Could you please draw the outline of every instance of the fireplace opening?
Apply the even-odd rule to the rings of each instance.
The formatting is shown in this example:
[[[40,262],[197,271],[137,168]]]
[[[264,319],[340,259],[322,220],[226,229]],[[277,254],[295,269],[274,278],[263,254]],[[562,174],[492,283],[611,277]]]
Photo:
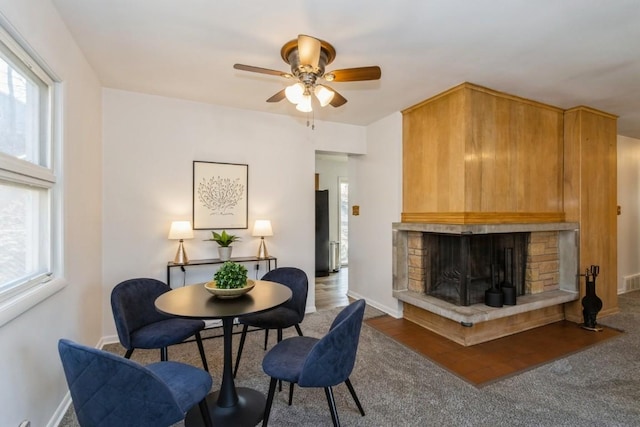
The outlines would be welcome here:
[[[486,290],[492,287],[514,286],[516,296],[525,295],[525,279],[528,241],[530,233],[526,232],[516,233],[484,234],[464,234],[458,235],[431,233],[423,233],[423,241],[425,268],[425,293],[456,305],[465,306],[484,302]]]

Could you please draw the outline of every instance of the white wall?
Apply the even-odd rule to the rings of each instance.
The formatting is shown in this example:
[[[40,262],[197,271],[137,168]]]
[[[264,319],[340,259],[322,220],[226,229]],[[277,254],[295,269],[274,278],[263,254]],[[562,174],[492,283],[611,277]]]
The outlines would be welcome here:
[[[0,426],[16,427],[23,419],[29,419],[32,426],[57,425],[57,419],[67,408],[59,406],[68,392],[57,350],[58,338],[66,337],[92,346],[98,344],[101,335],[101,258],[101,120],[100,87],[94,72],[88,65],[50,2],[43,0],[0,0],[0,12],[63,82],[62,167],[59,171],[63,189],[63,231],[64,275],[68,283],[66,287],[19,316],[0,327],[0,341],[2,345],[0,356]]]
[[[103,92],[104,125],[103,258],[104,302],[104,336],[116,335],[108,299],[112,288],[121,281],[133,277],[153,277],[165,281],[167,261],[173,260],[178,242],[166,240],[171,220],[191,220],[192,204],[192,164],[193,160],[249,164],[249,230],[232,230],[243,239],[234,245],[233,256],[251,256],[257,252],[259,239],[250,236],[255,218],[271,219],[274,235],[265,239],[270,254],[278,258],[278,266],[295,266],[304,270],[311,279],[307,309],[315,310],[314,188],[315,151],[340,148],[359,153],[365,152],[365,128],[317,121],[313,131],[294,117],[261,113],[110,89]],[[184,242],[190,259],[217,258],[217,244],[202,240],[210,238],[210,231],[195,230],[195,239]],[[215,269],[187,269],[186,284],[210,279]],[[181,285],[183,278],[172,276],[172,286]]]
[[[617,143],[617,203],[621,206],[622,214],[618,216],[618,245],[617,249],[618,261],[618,292],[625,292],[624,285],[624,277],[640,273],[640,140],[622,136],[618,136]]]
[[[392,295],[392,222],[400,222],[402,197],[402,115],[398,112],[380,120],[367,127],[367,156],[349,156],[350,198],[350,214],[352,205],[360,205],[360,216],[349,216],[349,295],[358,298],[365,297],[368,303],[396,317],[401,316],[401,305]]]

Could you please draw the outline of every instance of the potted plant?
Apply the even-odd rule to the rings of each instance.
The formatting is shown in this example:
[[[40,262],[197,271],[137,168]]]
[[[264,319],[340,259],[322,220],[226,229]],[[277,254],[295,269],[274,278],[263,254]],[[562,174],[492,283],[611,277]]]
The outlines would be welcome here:
[[[245,287],[247,283],[247,268],[241,264],[229,261],[227,261],[222,266],[214,275],[214,279],[216,283],[216,287],[222,289],[236,289]]]
[[[218,250],[220,259],[225,261],[230,259],[231,255],[232,248],[231,244],[235,241],[241,240],[238,236],[229,234],[224,229],[221,233],[217,233],[214,231],[212,231],[212,238],[209,240],[212,240],[219,244]]]

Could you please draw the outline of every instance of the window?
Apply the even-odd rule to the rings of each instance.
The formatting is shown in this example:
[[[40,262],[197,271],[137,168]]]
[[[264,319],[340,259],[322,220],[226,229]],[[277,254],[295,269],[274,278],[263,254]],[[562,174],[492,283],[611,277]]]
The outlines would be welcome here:
[[[9,303],[24,294],[50,281],[57,260],[53,258],[54,206],[56,190],[56,177],[52,159],[55,85],[53,80],[1,25],[0,28],[0,241],[0,311]]]
[[[340,247],[340,261],[342,266],[348,266],[348,232],[349,212],[348,181],[346,177],[339,177],[339,225]]]

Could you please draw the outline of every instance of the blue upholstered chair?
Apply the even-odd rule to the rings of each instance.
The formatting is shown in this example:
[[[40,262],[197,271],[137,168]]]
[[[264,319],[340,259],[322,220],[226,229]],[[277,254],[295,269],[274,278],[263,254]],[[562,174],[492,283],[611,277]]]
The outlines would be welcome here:
[[[159,362],[144,366],[108,352],[84,346],[62,338],[57,345],[78,421],[81,427],[121,427],[126,426],[147,427],[158,427],[169,426],[185,418],[187,412],[198,403],[205,425],[212,426],[205,399],[212,386],[211,376],[204,370],[188,365],[176,362]]]
[[[289,401],[290,406],[292,399],[293,384],[297,384],[301,387],[320,387],[324,388],[334,427],[340,425],[334,397],[332,387],[344,381],[362,416],[365,414],[349,378],[354,366],[366,301],[361,299],[352,303],[341,311],[334,320],[328,333],[321,339],[306,337],[294,337],[286,339],[274,346],[265,356],[263,360],[263,370],[271,378],[263,422],[263,426],[267,426],[276,386],[278,380],[290,382]]]
[[[125,358],[130,358],[135,348],[148,349],[160,349],[161,361],[168,361],[168,346],[180,343],[191,336],[195,337],[204,368],[208,372],[208,367],[201,338],[200,331],[204,329],[205,325],[204,321],[195,319],[185,319],[169,316],[158,312],[155,307],[155,301],[157,297],[171,290],[169,286],[158,280],[147,278],[137,278],[124,281],[114,287],[111,294],[111,304],[116,327],[120,343],[126,349]]]
[[[308,279],[305,272],[295,267],[281,267],[267,272],[262,278],[262,280],[276,282],[284,285],[290,288],[293,294],[291,300],[275,309],[265,312],[239,318],[239,322],[243,327],[234,369],[234,378],[237,373],[249,325],[250,326],[265,329],[264,349],[267,349],[268,333],[269,329],[277,329],[277,342],[282,341],[282,330],[294,326],[299,336],[303,336],[301,329],[299,325],[304,319],[308,289]]]

